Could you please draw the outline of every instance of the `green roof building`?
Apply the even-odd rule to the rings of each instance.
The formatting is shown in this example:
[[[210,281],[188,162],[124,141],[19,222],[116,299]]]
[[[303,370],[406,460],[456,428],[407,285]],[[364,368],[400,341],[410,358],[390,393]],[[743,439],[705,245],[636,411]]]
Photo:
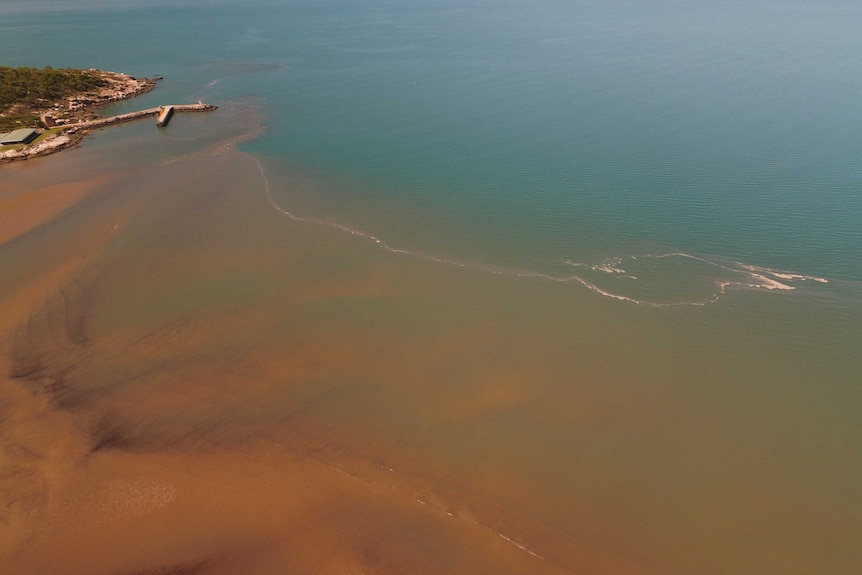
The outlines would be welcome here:
[[[38,133],[36,130],[28,128],[23,128],[4,134],[0,134],[0,145],[28,144],[38,137]]]

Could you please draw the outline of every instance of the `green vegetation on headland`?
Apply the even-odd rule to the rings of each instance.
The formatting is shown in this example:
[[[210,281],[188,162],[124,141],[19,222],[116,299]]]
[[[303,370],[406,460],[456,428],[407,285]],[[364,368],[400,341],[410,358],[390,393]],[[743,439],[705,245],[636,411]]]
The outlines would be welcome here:
[[[71,95],[100,88],[106,85],[106,81],[96,71],[65,69],[55,70],[50,67],[42,68],[22,68],[0,67],[0,132],[25,126],[35,126],[38,120],[38,112],[48,108],[56,101]]]
[[[161,76],[153,78],[138,78],[124,73],[96,70],[64,70],[0,67],[0,140],[8,144],[0,147],[0,164],[46,155],[77,145],[93,130],[150,116],[160,116],[159,125],[164,127],[173,112],[205,112],[216,110],[217,106],[201,103],[153,107],[143,110],[103,117],[98,113],[102,108],[114,102],[134,97],[153,90]]]

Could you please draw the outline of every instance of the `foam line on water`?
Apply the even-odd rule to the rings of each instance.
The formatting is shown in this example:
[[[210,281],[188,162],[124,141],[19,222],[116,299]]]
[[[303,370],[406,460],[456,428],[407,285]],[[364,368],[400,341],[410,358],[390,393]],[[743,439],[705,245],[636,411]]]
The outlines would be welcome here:
[[[678,251],[665,254],[650,254],[630,256],[634,259],[659,259],[671,257],[678,257],[692,259],[729,272],[746,276],[746,275],[756,283],[726,281],[728,286],[735,285],[758,289],[789,291],[797,289],[788,283],[783,283],[777,280],[784,280],[784,282],[805,281],[812,281],[822,284],[830,283],[827,278],[806,275],[794,272],[780,270],[738,262],[733,262],[732,266],[702,257]]]
[[[761,274],[788,281],[812,281],[823,284],[828,284],[830,280],[820,277],[807,275],[786,271],[776,270],[771,268],[763,267],[740,263],[736,263],[741,267],[753,273]]]
[[[715,303],[732,287],[785,291],[795,290],[793,286],[779,282],[778,279],[791,280],[809,280],[828,284],[828,279],[765,268],[734,262],[735,268],[698,256],[679,251],[659,254],[646,254],[627,256],[633,260],[647,259],[684,258],[698,261],[735,274],[748,273],[749,281],[716,280],[714,292],[699,300],[660,302],[645,300],[610,291],[578,275],[560,275],[482,263],[466,262],[413,250],[392,246],[374,234],[339,223],[321,219],[299,216],[284,208],[275,201],[266,172],[260,160],[255,158],[264,186],[267,201],[274,210],[292,220],[327,227],[373,243],[388,253],[412,257],[445,265],[476,270],[508,277],[529,278],[560,283],[572,283],[577,284],[600,296],[641,306],[658,308],[688,306],[703,306]],[[636,276],[628,274],[622,266],[623,257],[604,258],[599,264],[589,264],[567,260],[563,262],[573,267],[580,267],[615,276],[619,279],[637,280]]]

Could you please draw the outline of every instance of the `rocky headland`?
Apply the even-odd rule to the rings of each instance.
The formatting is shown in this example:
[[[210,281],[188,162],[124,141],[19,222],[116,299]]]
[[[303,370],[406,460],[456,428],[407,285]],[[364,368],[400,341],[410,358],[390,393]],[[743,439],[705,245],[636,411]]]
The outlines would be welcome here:
[[[76,73],[89,79],[84,89],[74,90],[54,98],[27,98],[19,97],[7,105],[0,113],[0,133],[23,128],[32,128],[39,132],[38,138],[28,144],[0,146],[0,164],[12,161],[47,155],[79,144],[90,130],[100,127],[100,111],[110,103],[135,97],[153,90],[159,78],[139,78],[126,74],[92,69],[84,71],[61,71],[67,73]]]

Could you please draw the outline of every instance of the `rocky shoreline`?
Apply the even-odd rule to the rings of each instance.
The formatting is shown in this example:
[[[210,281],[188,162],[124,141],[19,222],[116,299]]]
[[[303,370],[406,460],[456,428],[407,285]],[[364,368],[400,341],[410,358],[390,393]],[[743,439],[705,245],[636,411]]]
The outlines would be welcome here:
[[[126,74],[106,71],[90,70],[102,78],[107,83],[98,89],[74,94],[53,102],[41,110],[41,122],[43,131],[54,132],[46,137],[41,136],[32,143],[13,148],[0,152],[0,164],[44,156],[79,145],[91,130],[87,129],[65,130],[65,126],[73,126],[95,121],[101,118],[99,111],[111,103],[135,97],[153,90],[161,77],[151,78],[139,78]]]
[[[68,111],[68,123],[79,123],[99,118],[98,110],[113,102],[131,98],[152,91],[160,78],[137,78],[126,74],[91,70],[99,74],[108,84],[96,92],[90,92],[71,96],[65,99],[63,107],[57,110],[61,112]]]

